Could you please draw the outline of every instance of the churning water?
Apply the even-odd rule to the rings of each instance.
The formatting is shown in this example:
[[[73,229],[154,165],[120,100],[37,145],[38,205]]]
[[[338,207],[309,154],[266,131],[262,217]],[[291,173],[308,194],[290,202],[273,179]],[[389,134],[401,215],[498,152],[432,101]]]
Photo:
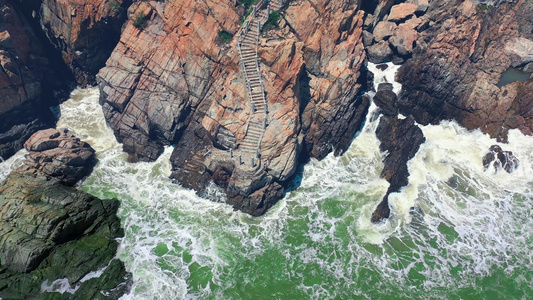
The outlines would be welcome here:
[[[533,160],[533,139],[513,130],[503,149],[512,151],[520,160],[520,167],[512,174],[483,169],[481,158],[495,141],[477,131],[468,131],[453,122],[421,127],[427,140],[409,163],[410,184],[400,192],[391,196],[392,219],[378,226],[369,222],[372,211],[386,192],[389,183],[380,178],[382,156],[374,131],[378,121],[372,109],[364,128],[345,155],[337,158],[330,155],[322,161],[313,160],[305,167],[301,186],[289,194],[264,216],[256,218],[237,212],[223,203],[223,195],[219,195],[220,204],[200,198],[191,191],[169,181],[171,147],[154,163],[128,163],[120,145],[106,126],[98,100],[98,88],[76,89],[68,101],[61,105],[61,119],[57,127],[66,127],[95,148],[99,162],[91,176],[80,185],[81,189],[101,198],[118,198],[122,204],[119,213],[125,232],[118,255],[133,275],[134,285],[125,299],[396,299],[414,298],[435,299],[525,299],[533,296],[533,220],[532,216]],[[371,66],[376,82],[392,81],[396,69],[391,65],[384,73]],[[0,181],[6,176],[7,170],[19,165],[24,152],[0,165]],[[411,207],[419,207],[423,213],[410,214]],[[395,92],[401,87],[395,83]]]

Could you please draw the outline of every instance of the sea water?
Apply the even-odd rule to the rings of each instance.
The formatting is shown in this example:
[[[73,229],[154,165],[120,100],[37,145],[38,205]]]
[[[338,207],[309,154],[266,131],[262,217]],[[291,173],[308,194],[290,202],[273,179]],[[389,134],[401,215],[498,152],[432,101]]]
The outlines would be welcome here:
[[[373,224],[368,220],[385,193],[389,184],[380,177],[383,156],[374,133],[379,117],[373,104],[365,126],[343,157],[328,156],[322,161],[313,160],[305,166],[301,186],[287,195],[264,216],[256,218],[235,211],[224,203],[224,195],[214,187],[211,192],[217,198],[215,202],[198,197],[195,193],[169,181],[171,147],[167,147],[161,157],[151,163],[128,163],[126,155],[106,124],[98,100],[98,88],[76,89],[68,101],[61,105],[61,119],[57,126],[67,128],[94,147],[99,161],[92,174],[80,184],[79,188],[103,199],[118,198],[121,202],[119,213],[126,235],[121,239],[118,256],[133,275],[133,288],[123,299],[501,299],[527,299],[533,295],[532,233],[533,139],[511,130],[508,144],[501,145],[504,150],[511,150],[520,160],[520,167],[512,174],[483,169],[481,158],[496,141],[478,131],[468,131],[454,122],[444,122],[439,125],[420,126],[427,140],[408,164],[410,185],[390,197],[392,218],[381,224]],[[23,160],[24,150],[0,165],[0,181]],[[377,82],[393,82],[396,69],[392,64],[383,72],[370,65]],[[394,83],[395,93],[402,87]]]

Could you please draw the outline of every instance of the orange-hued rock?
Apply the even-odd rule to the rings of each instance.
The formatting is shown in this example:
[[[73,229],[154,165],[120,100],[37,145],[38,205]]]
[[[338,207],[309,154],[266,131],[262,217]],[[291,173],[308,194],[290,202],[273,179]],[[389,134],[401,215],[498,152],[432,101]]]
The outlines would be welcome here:
[[[436,123],[448,119],[452,119],[469,129],[480,129],[491,136],[506,141],[508,130],[516,128],[527,134],[533,134],[533,112],[531,108],[533,104],[533,80],[498,86],[502,73],[510,67],[526,64],[533,59],[527,45],[533,45],[533,35],[530,21],[533,17],[533,6],[530,1],[520,0],[512,3],[504,3],[487,10],[470,1],[466,1],[457,7],[444,3],[431,5],[428,11],[428,18],[434,20],[430,28],[420,33],[413,56],[400,70],[397,78],[402,82],[404,91],[399,103],[402,114],[412,114],[421,124]]]
[[[391,7],[390,13],[387,20],[392,21],[400,21],[412,15],[417,11],[418,7],[418,5],[411,3],[401,3]]]
[[[64,61],[71,69],[79,85],[95,84],[94,76],[104,65],[111,52],[116,45],[120,36],[121,27],[126,18],[126,12],[127,6],[124,0],[41,0],[39,9],[36,17],[49,40],[60,53]]]
[[[380,21],[375,27],[373,33],[376,42],[378,42],[384,39],[388,38],[393,35],[398,26],[397,27],[396,23],[385,21]]]
[[[369,103],[360,96],[361,87],[365,82],[361,73],[365,56],[362,41],[363,12],[358,12],[358,4],[348,0],[334,1],[320,0],[312,5],[307,1],[292,2],[282,15],[279,27],[263,34],[258,46],[258,58],[267,101],[268,114],[265,119],[253,112],[240,62],[236,38],[226,43],[218,36],[221,30],[234,35],[239,32],[244,9],[230,0],[214,1],[177,0],[169,3],[152,1],[134,3],[129,9],[130,21],[126,24],[119,43],[98,76],[103,108],[107,120],[132,161],[153,160],[161,153],[164,145],[176,145],[172,157],[172,178],[204,195],[211,195],[209,185],[212,180],[227,193],[227,202],[236,208],[253,215],[261,215],[283,195],[284,186],[294,173],[300,160],[309,156],[322,158],[334,149],[338,155],[347,149],[355,133],[361,127]],[[241,155],[245,138],[254,127],[266,121],[257,157],[251,162],[252,156]],[[146,28],[135,28],[133,18],[146,15]]]
[[[405,56],[410,54],[413,50],[414,44],[418,37],[418,32],[411,28],[412,24],[404,23],[397,27],[393,35],[389,40],[391,46],[395,48],[400,55]]]

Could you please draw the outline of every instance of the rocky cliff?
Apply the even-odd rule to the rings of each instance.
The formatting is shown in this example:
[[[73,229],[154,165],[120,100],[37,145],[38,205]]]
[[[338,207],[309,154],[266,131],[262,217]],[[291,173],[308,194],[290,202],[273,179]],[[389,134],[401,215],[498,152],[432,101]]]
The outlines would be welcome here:
[[[411,59],[399,69],[398,80],[404,85],[403,94],[398,104],[401,112],[405,114],[412,114],[419,123],[426,124],[448,119],[456,120],[462,125],[470,129],[478,128],[502,141],[506,140],[507,130],[517,128],[526,134],[533,134],[533,111],[533,80],[522,82],[518,81],[502,86],[498,84],[503,74],[510,66],[531,72],[533,68],[533,2],[525,0],[503,2],[497,6],[477,4],[467,0],[454,6],[455,1],[444,1],[432,2],[427,14],[430,20],[426,29],[420,33],[417,46]]]
[[[0,75],[0,90],[2,91],[0,103],[0,157],[7,158],[20,149],[27,138],[38,130],[54,126],[56,117],[50,110],[66,98],[71,89],[77,84],[83,86],[95,83],[95,75],[105,63],[118,41],[122,25],[126,18],[126,10],[132,1],[124,0],[23,0],[15,1],[1,0],[0,5],[0,64],[2,68]]]
[[[202,1],[183,0],[171,2],[150,1],[134,3],[129,10],[130,21],[125,26],[120,42],[99,74],[98,79],[105,116],[132,161],[150,161],[158,157],[165,145],[175,145],[172,161],[172,177],[184,185],[203,193],[212,181],[225,190],[231,205],[253,215],[260,215],[282,197],[285,183],[290,180],[299,162],[309,157],[322,158],[334,150],[338,156],[348,148],[355,133],[362,126],[369,102],[361,97],[367,79],[364,70],[365,53],[361,42],[364,12],[359,10],[359,1],[291,1],[286,7],[278,6],[280,19],[272,24],[270,31],[262,33],[259,44],[253,48],[258,54],[258,65],[265,92],[267,117],[258,121],[254,119],[255,109],[248,98],[247,81],[242,71],[236,36],[241,30],[241,20],[249,7],[234,1]],[[253,157],[242,154],[247,135],[261,135]]]
[[[58,131],[53,128],[35,133],[25,144],[28,154],[24,165],[12,172],[6,180],[0,184],[0,297],[6,299],[15,299],[41,297],[54,297],[84,299],[98,299],[107,294],[106,299],[116,299],[128,289],[128,277],[122,262],[114,259],[118,244],[115,239],[121,235],[120,221],[116,215],[119,204],[117,200],[103,201],[70,187],[74,183],[89,172],[95,164],[94,151],[90,146],[71,135],[68,131]],[[69,293],[43,296],[42,292],[53,291],[56,280],[66,280],[71,287]],[[92,279],[87,273],[101,271],[101,276]],[[77,292],[76,296],[68,295]]]
[[[47,50],[24,16],[7,0],[0,0],[0,157],[5,158],[9,157],[22,148],[24,143],[35,131],[52,126],[55,122],[54,117],[49,107],[59,104],[57,98],[62,97],[69,83],[68,77],[60,66],[54,64],[54,60],[48,55]]]
[[[95,78],[96,73],[102,68],[119,39],[122,25],[126,19],[126,8],[131,4],[131,0],[19,0],[21,10],[28,16],[32,16],[32,21],[36,27],[40,28],[55,51],[59,52],[64,62],[70,69],[79,86],[96,85]]]

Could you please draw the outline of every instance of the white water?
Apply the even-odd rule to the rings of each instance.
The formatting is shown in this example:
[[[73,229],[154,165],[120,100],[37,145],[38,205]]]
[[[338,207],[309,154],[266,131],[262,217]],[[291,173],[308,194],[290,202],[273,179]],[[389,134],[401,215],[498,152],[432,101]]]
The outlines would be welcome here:
[[[533,139],[513,130],[503,150],[511,150],[520,160],[520,166],[514,174],[482,170],[481,158],[495,141],[477,131],[467,131],[453,122],[421,127],[427,140],[409,163],[410,184],[399,193],[391,195],[393,219],[381,225],[370,224],[370,215],[385,193],[389,183],[379,177],[382,167],[379,142],[373,134],[379,120],[372,117],[373,107],[365,127],[344,156],[337,159],[331,155],[319,162],[314,160],[306,165],[301,185],[262,217],[253,218],[233,210],[225,204],[208,201],[169,181],[171,147],[156,162],[130,164],[103,119],[96,88],[74,90],[72,99],[61,105],[62,117],[57,127],[66,127],[93,146],[100,161],[91,176],[80,185],[82,189],[102,198],[117,197],[123,203],[119,212],[126,234],[121,243],[118,256],[133,275],[134,284],[131,293],[122,299],[251,298],[254,292],[267,294],[282,288],[282,283],[291,283],[285,292],[312,299],[362,297],[371,298],[391,296],[408,297],[417,292],[428,298],[447,298],[446,294],[457,295],[458,289],[477,286],[475,281],[502,269],[507,275],[519,268],[523,274],[513,279],[521,286],[531,284],[531,274],[522,270],[531,270],[532,208],[531,204]],[[391,66],[383,73],[371,66],[376,82],[392,81],[396,70]],[[19,163],[24,153],[20,153],[0,166],[0,177]],[[408,209],[413,206],[421,207],[425,214],[413,221]],[[394,85],[396,93],[402,87]]]

